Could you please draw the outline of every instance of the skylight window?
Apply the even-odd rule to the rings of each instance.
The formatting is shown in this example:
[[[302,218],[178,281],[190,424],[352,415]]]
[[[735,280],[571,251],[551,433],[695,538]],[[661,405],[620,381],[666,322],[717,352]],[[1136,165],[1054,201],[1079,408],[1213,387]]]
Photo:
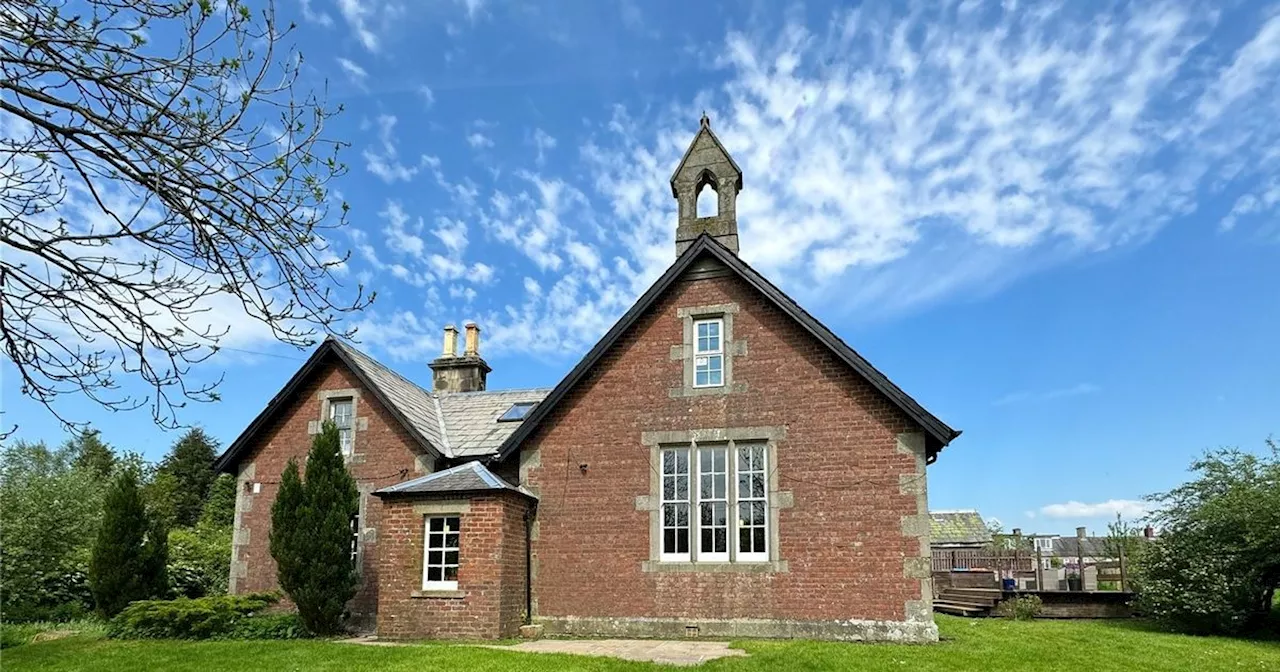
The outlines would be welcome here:
[[[538,402],[519,402],[512,405],[503,415],[498,418],[498,422],[511,422],[524,420],[530,411],[536,406]]]

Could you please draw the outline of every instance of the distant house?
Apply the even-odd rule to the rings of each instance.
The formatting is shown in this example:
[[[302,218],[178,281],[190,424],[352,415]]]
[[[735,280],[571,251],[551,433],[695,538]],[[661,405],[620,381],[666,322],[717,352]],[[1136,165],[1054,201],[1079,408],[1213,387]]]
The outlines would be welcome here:
[[[931,511],[930,547],[934,550],[973,549],[985,547],[991,543],[992,536],[984,520],[977,510],[953,510]]]

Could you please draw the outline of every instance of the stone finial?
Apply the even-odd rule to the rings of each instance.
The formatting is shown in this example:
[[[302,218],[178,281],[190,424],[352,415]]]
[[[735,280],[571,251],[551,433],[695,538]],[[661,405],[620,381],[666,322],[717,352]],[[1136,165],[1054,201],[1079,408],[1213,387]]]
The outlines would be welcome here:
[[[709,117],[704,112],[700,120],[699,130],[671,178],[672,194],[677,199],[679,216],[676,238],[676,251],[679,255],[702,233],[709,234],[735,254],[739,251],[738,232],[736,218],[736,198],[743,185],[742,172],[711,129]],[[710,213],[699,213],[697,207],[698,195],[705,188],[713,189],[716,197],[717,211]]]

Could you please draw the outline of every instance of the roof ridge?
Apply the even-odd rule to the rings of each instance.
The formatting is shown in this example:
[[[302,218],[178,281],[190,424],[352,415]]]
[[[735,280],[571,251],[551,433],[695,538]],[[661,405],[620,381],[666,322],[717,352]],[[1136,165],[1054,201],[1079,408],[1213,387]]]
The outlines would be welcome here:
[[[436,421],[439,427],[443,451],[449,457],[454,457],[453,451],[449,440],[445,416],[438,395],[430,395],[436,411]]]
[[[335,338],[334,341],[336,345],[367,360],[381,369],[415,388],[430,397],[435,398],[435,393],[425,388],[382,362],[366,352],[354,346],[339,339]]]

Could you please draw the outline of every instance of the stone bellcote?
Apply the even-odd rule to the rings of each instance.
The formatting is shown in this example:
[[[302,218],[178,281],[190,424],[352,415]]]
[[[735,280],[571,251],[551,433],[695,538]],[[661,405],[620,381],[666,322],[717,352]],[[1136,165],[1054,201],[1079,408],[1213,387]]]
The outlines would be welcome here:
[[[736,254],[740,250],[736,215],[736,199],[743,186],[742,172],[711,129],[709,119],[705,114],[701,117],[699,130],[671,178],[672,193],[678,202],[678,224],[676,236],[676,254],[682,254],[700,234],[707,233]],[[712,212],[698,212],[699,195],[704,189],[712,189],[716,199],[703,199],[705,205],[715,204],[715,208],[705,207]]]

